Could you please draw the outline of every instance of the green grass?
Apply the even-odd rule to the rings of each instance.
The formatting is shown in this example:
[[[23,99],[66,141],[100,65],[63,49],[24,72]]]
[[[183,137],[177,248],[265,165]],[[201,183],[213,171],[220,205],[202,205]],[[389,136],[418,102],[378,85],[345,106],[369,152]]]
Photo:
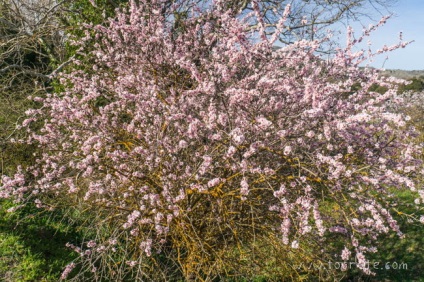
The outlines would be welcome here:
[[[72,230],[72,226],[65,222],[61,221],[60,213],[40,214],[39,210],[33,207],[27,207],[20,210],[15,214],[7,213],[6,210],[13,205],[9,201],[2,200],[0,203],[0,281],[57,281],[64,267],[75,258],[76,254],[64,246],[68,242],[74,242],[78,238],[78,234]]]
[[[378,245],[379,251],[373,258],[375,262],[380,262],[381,266],[376,270],[377,276],[381,281],[424,281],[424,224],[411,221],[410,215],[414,215],[417,218],[424,214],[424,208],[418,208],[412,203],[417,196],[409,191],[395,191],[396,197],[400,203],[396,210],[403,212],[400,214],[394,214],[395,219],[398,220],[401,231],[405,234],[405,238],[401,239],[395,234],[390,234],[381,238]]]

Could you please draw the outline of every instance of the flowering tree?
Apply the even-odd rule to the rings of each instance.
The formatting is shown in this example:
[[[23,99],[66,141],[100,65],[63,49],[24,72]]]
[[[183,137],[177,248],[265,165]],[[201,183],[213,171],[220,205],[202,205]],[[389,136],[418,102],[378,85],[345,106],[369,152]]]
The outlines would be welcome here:
[[[380,234],[392,231],[402,234],[387,205],[392,189],[409,189],[417,194],[417,204],[424,202],[424,192],[416,188],[415,181],[423,175],[422,163],[416,157],[423,149],[413,143],[414,129],[405,127],[406,116],[389,112],[385,102],[399,103],[392,79],[378,77],[374,70],[357,68],[366,59],[363,52],[352,51],[356,41],[350,31],[346,49],[339,50],[331,60],[323,60],[314,52],[326,41],[299,41],[277,50],[272,46],[285,29],[285,22],[290,13],[289,5],[270,36],[265,25],[257,1],[252,1],[253,13],[238,14],[219,0],[207,5],[192,5],[185,17],[178,17],[181,1],[164,12],[162,0],[131,2],[128,11],[119,13],[109,26],[87,27],[86,37],[76,43],[83,51],[89,46],[90,53],[74,62],[75,70],[59,75],[66,91],[33,98],[43,106],[27,112],[28,117],[23,124],[31,134],[26,142],[39,145],[41,152],[34,165],[23,168],[13,177],[3,176],[0,197],[14,197],[19,203],[32,200],[41,208],[57,208],[71,206],[80,213],[88,211],[92,239],[83,246],[68,245],[81,253],[83,264],[98,280],[108,276],[121,280],[129,276],[165,280],[181,275],[187,279],[210,279],[225,276],[246,276],[260,273],[277,277],[297,275],[286,263],[301,258],[309,249],[340,253],[343,261],[357,260],[359,267],[366,272],[365,254],[376,251],[372,243]],[[376,83],[389,89],[384,95],[367,90]],[[78,70],[81,64],[92,65],[92,72]],[[72,263],[66,268],[63,277],[70,273],[76,264]],[[328,245],[328,238],[339,241],[341,245]],[[378,52],[405,46],[401,43]],[[376,28],[372,26],[364,35]]]

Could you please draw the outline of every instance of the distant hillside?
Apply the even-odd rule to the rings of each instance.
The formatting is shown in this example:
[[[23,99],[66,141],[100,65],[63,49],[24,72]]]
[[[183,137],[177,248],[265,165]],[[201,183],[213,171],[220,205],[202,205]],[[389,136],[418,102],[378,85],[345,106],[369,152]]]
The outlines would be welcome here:
[[[385,70],[380,72],[381,76],[387,76],[405,80],[409,83],[404,84],[400,84],[398,90],[398,94],[405,93],[420,93],[424,96],[424,70],[411,70],[411,71],[395,69]],[[369,90],[378,92],[379,93],[384,93],[388,90],[387,87],[374,84]]]
[[[382,72],[383,75],[388,76],[393,76],[397,78],[405,79],[409,79],[418,78],[424,79],[424,70],[410,70],[412,71],[400,70],[396,69],[394,70],[386,70]]]
[[[404,79],[409,81],[409,84],[399,86],[399,93],[409,92],[418,93],[424,93],[424,70],[415,70],[411,71],[399,70],[386,70],[382,72],[383,77],[384,76],[392,76],[398,78]]]

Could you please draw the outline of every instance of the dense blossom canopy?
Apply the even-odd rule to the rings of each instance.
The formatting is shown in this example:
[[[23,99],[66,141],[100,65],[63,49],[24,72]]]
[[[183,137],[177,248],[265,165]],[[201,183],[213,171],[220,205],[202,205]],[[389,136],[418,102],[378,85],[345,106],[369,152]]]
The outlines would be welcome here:
[[[60,81],[65,87],[64,92],[33,98],[43,106],[29,111],[24,125],[31,132],[27,142],[37,144],[43,150],[34,165],[23,169],[13,177],[3,176],[1,197],[14,197],[20,201],[33,198],[40,207],[61,207],[55,199],[64,196],[76,203],[83,202],[106,214],[103,219],[114,223],[118,231],[101,242],[91,242],[88,249],[101,251],[115,245],[118,234],[129,233],[127,240],[147,256],[160,251],[171,241],[175,246],[183,231],[229,239],[235,236],[245,243],[251,235],[271,232],[285,244],[297,249],[306,235],[321,237],[331,233],[343,234],[345,246],[339,251],[343,260],[355,259],[365,263],[364,253],[376,251],[369,241],[390,230],[402,235],[386,204],[392,189],[409,189],[417,193],[418,205],[424,201],[424,192],[415,186],[415,180],[423,174],[422,164],[416,157],[422,148],[413,144],[414,130],[405,126],[406,116],[389,112],[387,102],[400,103],[393,80],[379,77],[374,70],[357,68],[365,58],[364,52],[353,52],[356,41],[349,35],[347,47],[339,50],[329,59],[321,58],[316,51],[325,41],[302,40],[280,48],[273,47],[291,9],[288,5],[272,36],[267,35],[256,0],[252,1],[253,13],[240,15],[225,6],[225,1],[216,1],[206,6],[192,6],[184,16],[178,14],[180,2],[164,12],[162,0],[132,2],[128,11],[118,13],[108,26],[95,26],[79,44],[81,51],[94,43],[94,50],[74,62],[74,70],[60,74]],[[375,83],[390,88],[385,94],[367,91]],[[337,203],[337,207],[328,211],[329,202]],[[92,65],[91,72],[78,66]]]

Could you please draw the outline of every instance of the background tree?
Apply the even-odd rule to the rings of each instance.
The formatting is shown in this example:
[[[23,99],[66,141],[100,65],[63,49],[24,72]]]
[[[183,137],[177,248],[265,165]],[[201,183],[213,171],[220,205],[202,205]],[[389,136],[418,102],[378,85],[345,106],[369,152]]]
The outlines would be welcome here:
[[[333,1],[321,0],[287,0],[285,1],[257,1],[257,8],[263,16],[264,25],[271,28],[269,32],[272,32],[272,27],[276,27],[277,19],[283,16],[284,9],[289,3],[291,6],[291,12],[286,25],[288,27],[280,36],[281,43],[286,44],[302,39],[311,39],[311,40],[325,36],[329,28],[334,31],[336,24],[346,27],[351,22],[360,22],[367,18],[378,17],[373,19],[376,21],[381,17],[392,13],[390,11],[391,6],[397,2],[396,0],[373,0],[369,1],[359,0],[337,0]],[[242,10],[246,12],[251,12],[256,10],[250,1],[240,0],[228,1],[229,6],[237,11]]]
[[[52,70],[51,63],[60,58],[61,37],[52,20],[42,13],[45,10],[40,10],[38,15],[26,5],[24,1],[4,1],[0,2],[1,16],[0,28],[1,38],[0,54],[1,104],[1,134],[0,141],[2,149],[2,173],[9,173],[14,170],[17,164],[28,161],[31,157],[31,149],[26,146],[18,146],[10,144],[8,139],[16,132],[16,124],[21,121],[25,111],[31,104],[27,97],[35,93],[44,91],[49,74]]]

